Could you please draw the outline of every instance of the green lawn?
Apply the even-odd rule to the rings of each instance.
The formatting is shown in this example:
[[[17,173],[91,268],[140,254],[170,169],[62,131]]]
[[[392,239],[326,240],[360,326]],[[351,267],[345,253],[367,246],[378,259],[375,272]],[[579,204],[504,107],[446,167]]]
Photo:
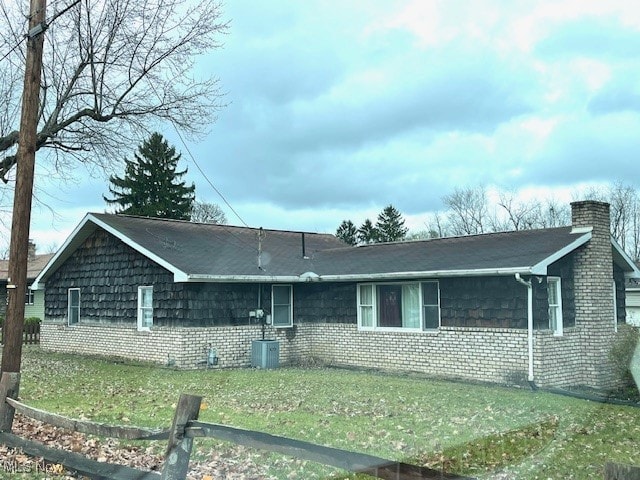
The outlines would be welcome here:
[[[505,472],[504,478],[533,479],[602,478],[605,461],[640,464],[640,408],[606,405],[529,390],[438,381],[415,376],[399,376],[321,368],[313,369],[289,368],[267,371],[246,369],[238,370],[180,371],[74,356],[43,353],[38,348],[26,348],[20,396],[24,402],[35,407],[77,418],[86,418],[101,422],[168,428],[180,392],[203,395],[205,405],[199,418],[204,421],[227,424],[412,463],[419,463],[477,477],[491,478],[496,472]],[[254,461],[272,478],[347,478],[343,472],[311,463],[260,452],[249,452],[218,442],[196,440],[195,462],[206,462],[213,451],[233,462]],[[155,448],[161,450],[165,445],[158,441]]]

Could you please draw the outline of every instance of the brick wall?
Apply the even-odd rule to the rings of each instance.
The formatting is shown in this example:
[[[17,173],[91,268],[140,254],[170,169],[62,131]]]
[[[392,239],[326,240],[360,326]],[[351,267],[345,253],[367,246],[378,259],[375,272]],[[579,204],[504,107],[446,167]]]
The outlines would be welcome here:
[[[613,268],[612,249],[610,239],[610,224],[609,207],[607,203],[592,201],[572,202],[572,224],[573,228],[592,227],[592,238],[588,243],[577,250],[574,265],[574,277],[576,326],[579,330],[582,349],[579,356],[582,360],[580,367],[583,377],[583,383],[600,388],[609,388],[615,386],[615,378],[608,357],[611,346],[615,337],[613,293]]]
[[[204,368],[208,352],[210,347],[215,349],[218,361],[216,368],[249,367],[251,362],[251,342],[261,338],[261,330],[259,326],[235,326],[223,327],[179,328],[157,327],[148,332],[142,332],[133,327],[120,324],[115,325],[99,324],[81,324],[70,326],[59,323],[44,323],[41,328],[41,346],[44,350],[93,355],[113,356],[187,369]],[[280,363],[284,365],[289,364],[302,364],[308,361],[311,340],[305,327],[297,327],[293,329],[278,329],[268,328],[266,338],[280,340]]]
[[[527,331],[499,328],[467,328],[443,327],[436,333],[360,332],[355,325],[325,325],[313,337],[311,355],[333,365],[371,368],[394,371],[409,371],[444,377],[514,384],[520,384],[526,380],[527,364]]]
[[[586,385],[584,373],[582,369],[582,348],[581,341],[582,335],[579,327],[571,327],[564,330],[563,336],[554,336],[552,331],[537,331],[534,335],[534,372],[536,385],[547,387],[551,386],[558,387],[567,386]]]
[[[527,364],[526,331],[500,328],[492,329],[479,329],[444,327],[438,333],[360,332],[354,324],[300,324],[294,329],[269,329],[266,337],[280,340],[280,361],[281,365],[317,362],[338,366],[362,367],[391,371],[408,371],[446,377],[514,384],[523,383],[526,378]],[[155,328],[150,332],[139,332],[134,328],[118,325],[75,325],[71,327],[59,324],[46,323],[42,326],[41,347],[46,350],[108,355],[118,352],[118,356],[166,365],[169,361],[178,368],[204,368],[209,345],[215,349],[219,360],[217,368],[250,366],[252,341],[261,338],[260,326],[192,328]]]

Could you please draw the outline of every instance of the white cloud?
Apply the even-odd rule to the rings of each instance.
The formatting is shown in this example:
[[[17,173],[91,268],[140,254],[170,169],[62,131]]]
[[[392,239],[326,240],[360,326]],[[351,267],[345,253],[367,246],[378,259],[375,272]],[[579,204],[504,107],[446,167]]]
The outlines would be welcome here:
[[[627,0],[602,0],[510,2],[490,0],[297,1],[253,2],[237,0],[226,5],[232,25],[225,47],[198,64],[204,73],[213,72],[220,78],[230,105],[222,111],[209,136],[189,147],[208,176],[250,224],[269,227],[332,232],[345,217],[358,224],[392,202],[418,228],[428,212],[441,208],[440,198],[458,186],[482,184],[519,191],[523,195],[556,195],[564,201],[573,186],[626,179],[637,182],[633,168],[640,146],[633,133],[640,128],[640,89],[633,80],[640,72],[640,9]],[[80,183],[62,192],[56,183],[44,184],[46,198],[59,215],[54,224],[61,232],[73,227],[87,210],[105,210],[101,195],[108,192],[105,179]],[[190,164],[198,198],[223,204]],[[51,226],[51,214],[44,210],[35,212],[33,231],[42,238]],[[189,158],[178,137],[170,134],[172,143]]]

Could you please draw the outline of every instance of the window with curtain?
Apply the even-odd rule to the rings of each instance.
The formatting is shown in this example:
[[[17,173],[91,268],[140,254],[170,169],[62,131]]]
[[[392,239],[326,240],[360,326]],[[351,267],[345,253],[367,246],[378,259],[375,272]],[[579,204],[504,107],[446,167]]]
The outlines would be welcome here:
[[[359,315],[361,326],[365,328],[374,328],[374,285],[368,285],[359,285],[358,292]]]
[[[561,283],[559,277],[547,277],[548,303],[549,329],[553,331],[554,335],[561,336],[563,333],[562,306],[561,297]]]
[[[438,329],[440,321],[439,286],[438,281],[422,282],[373,284],[360,284],[357,289],[358,315],[358,328],[365,330],[403,329],[418,331]]]
[[[153,325],[153,286],[140,286],[138,289],[138,307],[137,322],[138,330],[149,330]]]

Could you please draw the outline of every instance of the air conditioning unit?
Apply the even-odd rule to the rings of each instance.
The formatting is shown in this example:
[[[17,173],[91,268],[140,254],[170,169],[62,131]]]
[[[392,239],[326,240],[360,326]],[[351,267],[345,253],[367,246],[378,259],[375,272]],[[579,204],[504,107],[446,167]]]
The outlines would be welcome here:
[[[279,341],[275,340],[252,340],[251,361],[251,366],[255,368],[270,369],[276,369],[279,365]]]

